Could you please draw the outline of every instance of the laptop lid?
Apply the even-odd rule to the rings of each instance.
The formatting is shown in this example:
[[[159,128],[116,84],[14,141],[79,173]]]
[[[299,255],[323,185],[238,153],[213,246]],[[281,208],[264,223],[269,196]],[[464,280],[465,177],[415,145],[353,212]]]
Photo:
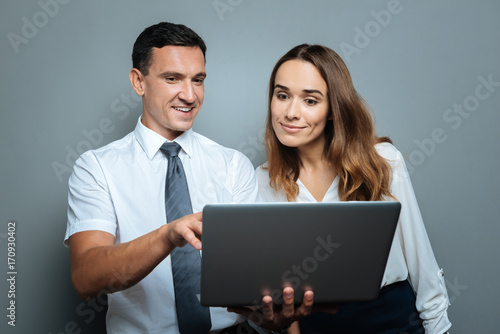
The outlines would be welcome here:
[[[211,204],[204,207],[203,218],[201,285],[201,304],[207,306],[226,306],[261,305],[261,299],[266,294],[271,295],[275,303],[282,304],[282,290],[286,285],[295,289],[295,302],[300,304],[305,290],[312,289],[315,294],[315,303],[333,303],[371,300],[377,298],[399,216],[401,206],[399,202],[335,202],[331,203],[263,203],[241,204]]]

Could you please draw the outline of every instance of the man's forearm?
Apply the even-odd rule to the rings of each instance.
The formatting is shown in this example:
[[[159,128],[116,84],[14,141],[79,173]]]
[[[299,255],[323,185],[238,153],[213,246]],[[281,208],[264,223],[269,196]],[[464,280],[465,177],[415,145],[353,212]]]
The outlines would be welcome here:
[[[169,242],[165,236],[166,225],[158,229],[129,242],[115,245],[113,236],[105,232],[91,231],[77,233],[70,238],[71,260],[71,269],[73,284],[79,296],[85,299],[94,297],[101,293],[109,293],[124,290],[136,284],[150,273],[175,247]]]

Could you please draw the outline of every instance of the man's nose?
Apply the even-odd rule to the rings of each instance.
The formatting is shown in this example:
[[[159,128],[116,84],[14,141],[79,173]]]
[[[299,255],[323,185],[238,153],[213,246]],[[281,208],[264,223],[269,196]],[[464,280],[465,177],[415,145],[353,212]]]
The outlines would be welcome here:
[[[181,91],[179,94],[179,98],[182,100],[187,103],[192,103],[195,101],[196,97],[194,90],[193,83],[189,81],[185,81],[182,86]]]

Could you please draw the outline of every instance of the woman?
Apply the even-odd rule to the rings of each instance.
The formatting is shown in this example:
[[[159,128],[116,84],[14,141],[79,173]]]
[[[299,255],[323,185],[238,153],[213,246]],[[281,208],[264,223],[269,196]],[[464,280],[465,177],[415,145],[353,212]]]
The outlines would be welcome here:
[[[324,46],[303,44],[292,49],[279,60],[273,69],[270,80],[268,112],[266,128],[266,145],[268,162],[258,168],[257,173],[261,195],[267,201],[325,202],[338,201],[366,201],[399,200],[402,205],[400,218],[384,275],[379,298],[375,301],[340,304],[338,314],[314,313],[300,320],[300,331],[304,333],[422,333],[445,333],[451,325],[446,314],[449,303],[442,272],[437,265],[419,210],[409,176],[401,154],[391,143],[389,138],[376,136],[368,107],[354,89],[348,69],[339,56],[332,50]],[[295,324],[288,332],[298,332],[299,325]]]

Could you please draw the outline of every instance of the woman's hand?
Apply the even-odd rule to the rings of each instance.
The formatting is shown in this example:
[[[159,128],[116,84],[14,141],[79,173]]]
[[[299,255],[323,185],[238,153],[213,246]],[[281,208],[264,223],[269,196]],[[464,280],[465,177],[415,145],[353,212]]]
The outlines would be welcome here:
[[[243,315],[255,324],[267,330],[282,330],[288,328],[294,322],[305,316],[309,315],[312,311],[313,307],[314,295],[313,291],[306,291],[303,297],[303,301],[299,308],[295,308],[294,301],[294,290],[290,287],[283,288],[283,302],[281,310],[275,311],[272,297],[267,295],[262,298],[262,307],[232,307],[228,308],[228,311]]]

